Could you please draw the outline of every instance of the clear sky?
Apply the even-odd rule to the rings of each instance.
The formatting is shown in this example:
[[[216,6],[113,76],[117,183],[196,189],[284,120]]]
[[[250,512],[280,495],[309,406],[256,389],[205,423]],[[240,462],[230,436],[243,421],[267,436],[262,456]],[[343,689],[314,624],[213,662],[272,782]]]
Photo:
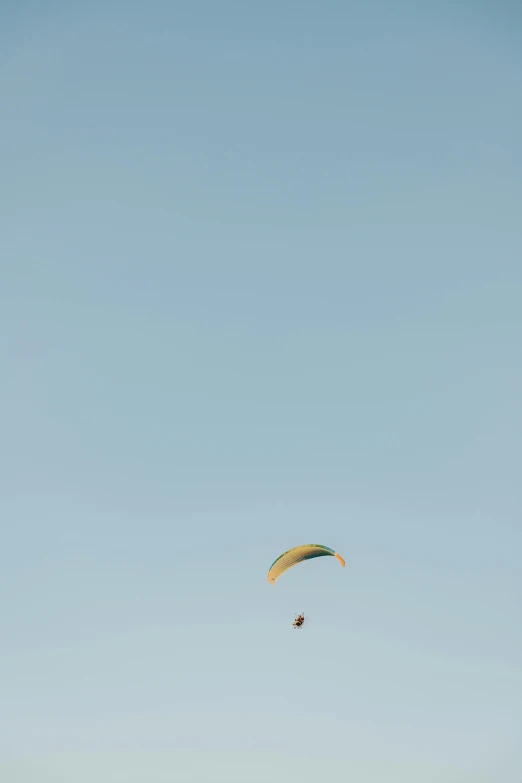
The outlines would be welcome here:
[[[330,779],[360,783],[519,783],[522,778],[522,523],[522,13],[515,3],[454,3],[164,2],[5,0],[0,4],[0,667],[0,778],[7,783],[310,783]],[[325,543],[346,557],[345,570],[331,557],[304,564],[270,587],[266,575],[271,562],[288,547],[309,542]],[[291,630],[294,611],[304,609],[312,620],[302,633]]]

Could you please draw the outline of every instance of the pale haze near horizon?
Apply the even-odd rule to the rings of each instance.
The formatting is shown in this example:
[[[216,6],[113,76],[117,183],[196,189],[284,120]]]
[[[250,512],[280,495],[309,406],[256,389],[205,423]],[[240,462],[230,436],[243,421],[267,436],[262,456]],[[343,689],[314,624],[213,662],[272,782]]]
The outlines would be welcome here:
[[[406,3],[380,4],[99,3],[5,3],[0,11],[1,172],[0,181],[0,587],[1,617],[0,778],[8,783],[167,783],[245,783],[339,779],[363,783],[519,783],[522,778],[521,486],[522,386],[522,80],[521,14],[513,3],[423,12]],[[266,575],[272,560],[289,547],[311,541],[335,548],[347,559],[345,570],[332,557],[305,563],[269,586]],[[303,633],[291,630],[294,612],[303,609],[312,619]]]

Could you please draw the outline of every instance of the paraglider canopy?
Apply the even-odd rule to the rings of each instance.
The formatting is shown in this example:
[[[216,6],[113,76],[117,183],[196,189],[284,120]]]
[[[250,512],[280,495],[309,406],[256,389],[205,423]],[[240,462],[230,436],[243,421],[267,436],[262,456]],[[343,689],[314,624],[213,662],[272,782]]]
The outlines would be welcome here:
[[[268,572],[268,581],[274,585],[278,578],[286,571],[298,564],[306,560],[324,556],[333,556],[337,558],[343,567],[345,566],[345,560],[331,548],[318,544],[308,544],[295,547],[287,551],[274,561]]]

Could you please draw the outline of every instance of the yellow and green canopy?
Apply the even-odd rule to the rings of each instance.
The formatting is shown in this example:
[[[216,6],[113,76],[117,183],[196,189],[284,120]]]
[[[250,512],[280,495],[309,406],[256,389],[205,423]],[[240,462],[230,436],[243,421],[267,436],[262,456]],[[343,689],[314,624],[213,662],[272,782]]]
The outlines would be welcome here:
[[[323,545],[317,544],[308,544],[295,547],[287,551],[275,560],[268,572],[268,581],[273,585],[283,573],[301,562],[318,557],[327,556],[333,556],[337,558],[343,567],[345,566],[345,560],[336,552],[332,549]]]

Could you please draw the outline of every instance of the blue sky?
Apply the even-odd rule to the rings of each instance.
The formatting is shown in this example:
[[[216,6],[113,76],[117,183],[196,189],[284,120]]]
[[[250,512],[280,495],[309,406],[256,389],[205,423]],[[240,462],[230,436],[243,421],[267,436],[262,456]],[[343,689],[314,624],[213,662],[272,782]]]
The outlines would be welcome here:
[[[522,776],[521,484],[522,439],[522,135],[520,11],[508,3],[423,8],[407,3],[142,3],[3,3],[0,13],[0,514],[1,697],[0,774],[7,781],[242,783],[328,780],[468,783],[519,783]],[[346,570],[327,557],[296,568],[271,588],[265,577],[271,562],[287,547],[322,542],[346,557]],[[293,612],[303,608],[312,618],[304,633],[292,632]]]

